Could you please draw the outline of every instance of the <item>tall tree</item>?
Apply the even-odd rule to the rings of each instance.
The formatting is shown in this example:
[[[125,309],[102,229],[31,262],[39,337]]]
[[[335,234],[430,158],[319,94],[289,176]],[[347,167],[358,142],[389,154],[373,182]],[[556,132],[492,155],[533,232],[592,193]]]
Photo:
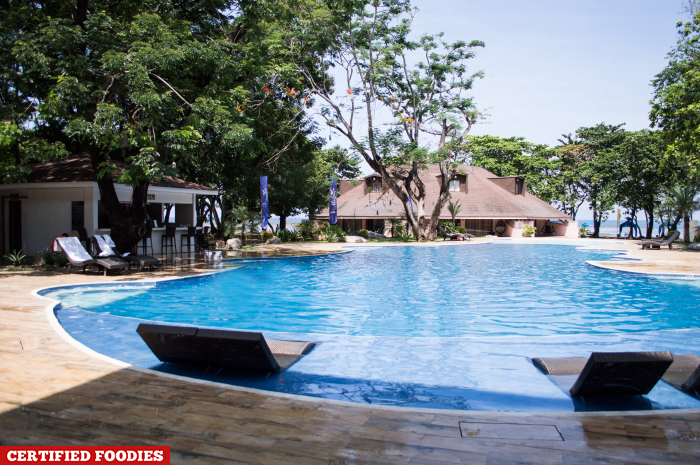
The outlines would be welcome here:
[[[280,39],[268,31],[274,18],[293,20],[292,8],[276,10],[276,1],[214,0],[205,4],[197,1],[117,2],[106,0],[37,3],[26,0],[9,3],[0,30],[3,42],[13,41],[1,58],[9,66],[0,76],[0,89],[16,116],[20,107],[29,115],[26,146],[51,146],[60,152],[62,143],[70,152],[88,152],[98,176],[99,193],[119,248],[128,250],[139,240],[148,217],[146,202],[149,184],[177,174],[175,165],[198,164],[212,172],[224,171],[234,165],[216,155],[224,152],[264,158],[270,153],[254,131],[255,110],[279,94],[263,90],[273,81],[276,88],[284,88],[294,81],[295,72],[275,50]],[[116,196],[115,181],[133,186],[132,208],[125,210]],[[109,160],[124,160],[134,167],[125,171],[117,170]],[[211,176],[211,184],[225,191],[233,186],[225,185],[218,176]],[[280,126],[301,119],[297,111],[291,117],[277,122]],[[10,118],[18,128],[22,119]]]
[[[668,156],[680,158],[688,165],[691,177],[697,176],[700,168],[700,113],[696,110],[700,103],[700,22],[700,15],[697,11],[697,2],[693,1],[689,3],[689,10],[695,13],[691,21],[677,24],[679,37],[676,48],[668,55],[669,62],[665,69],[653,79],[654,94],[650,116],[652,127],[662,128],[668,147]]]
[[[602,123],[592,127],[583,127],[578,129],[573,137],[571,134],[565,135],[560,141],[564,146],[569,148],[569,153],[574,155],[576,186],[585,196],[593,213],[594,231],[591,237],[598,237],[601,223],[606,219],[609,212],[615,204],[615,191],[613,187],[613,181],[620,171],[618,167],[619,163],[619,157],[616,151],[618,147],[625,139],[625,132],[621,127],[625,124],[615,125],[608,125]]]
[[[479,73],[467,73],[466,62],[474,56],[474,49],[484,45],[480,41],[447,43],[440,34],[423,36],[415,40],[411,39],[411,23],[415,12],[407,0],[365,0],[358,2],[330,2],[326,15],[317,15],[316,23],[299,25],[296,34],[290,34],[288,49],[292,50],[304,85],[321,103],[320,115],[331,129],[346,138],[374,171],[382,175],[382,182],[401,200],[409,224],[418,240],[429,240],[435,237],[439,214],[449,198],[449,182],[454,178],[456,162],[462,154],[457,149],[479,116],[472,98],[467,95]],[[419,175],[428,163],[438,164],[441,175],[439,194],[431,213],[426,212],[426,186]],[[317,56],[325,75],[335,66],[339,78],[335,81],[318,79],[318,69],[307,66],[309,54]],[[329,52],[319,51],[314,40],[319,37],[334,37]],[[327,18],[348,16],[348,21],[331,21]],[[351,5],[351,9],[338,9],[337,4]],[[387,130],[381,130],[383,120],[389,121]],[[433,140],[434,146],[424,143]]]
[[[613,177],[618,203],[631,211],[640,208],[644,211],[646,220],[646,238],[651,238],[653,233],[655,212],[661,201],[663,191],[673,185],[677,178],[675,173],[668,163],[663,164],[666,146],[659,131],[643,131],[627,133],[625,139],[619,146],[616,152],[619,156],[618,175]]]

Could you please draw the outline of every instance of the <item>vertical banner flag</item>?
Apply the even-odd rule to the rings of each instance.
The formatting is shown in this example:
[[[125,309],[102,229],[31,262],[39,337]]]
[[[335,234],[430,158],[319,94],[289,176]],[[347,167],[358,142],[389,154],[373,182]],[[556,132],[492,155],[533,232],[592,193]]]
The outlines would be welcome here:
[[[269,207],[268,194],[267,176],[261,176],[260,179],[261,199],[262,211],[261,213],[262,217],[262,229],[263,231],[267,230],[268,226]]]
[[[337,224],[337,184],[336,179],[331,178],[330,194],[329,215],[329,220],[330,224]]]

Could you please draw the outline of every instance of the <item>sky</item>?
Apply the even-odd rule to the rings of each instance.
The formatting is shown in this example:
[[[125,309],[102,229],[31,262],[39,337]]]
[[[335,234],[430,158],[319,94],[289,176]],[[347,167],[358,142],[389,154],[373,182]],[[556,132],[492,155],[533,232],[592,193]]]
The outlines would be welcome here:
[[[628,0],[548,1],[492,0],[487,2],[468,0],[413,0],[418,10],[413,29],[417,34],[443,31],[448,41],[477,39],[486,43],[470,64],[471,69],[484,71],[485,77],[474,84],[473,95],[478,105],[490,115],[485,123],[474,127],[472,135],[521,136],[532,142],[556,145],[562,134],[573,133],[577,128],[601,123],[614,124],[626,123],[627,131],[649,128],[649,113],[652,94],[651,80],[668,64],[667,56],[677,41],[676,22],[686,19],[682,0]]]
[[[489,115],[484,122],[473,127],[470,135],[492,135],[502,137],[523,137],[530,142],[555,146],[563,134],[574,133],[578,127],[625,123],[624,129],[632,131],[649,128],[650,101],[653,95],[652,80],[668,63],[667,56],[677,42],[677,22],[689,19],[683,8],[687,0],[532,0],[528,1],[516,0],[413,0],[412,4],[419,9],[412,26],[416,35],[443,32],[446,42],[479,40],[486,43],[468,63],[470,71],[484,71],[485,77],[475,82],[472,95],[479,109]],[[583,204],[576,219],[592,219],[588,205]],[[349,145],[338,135],[327,144]],[[372,171],[364,164],[365,175]],[[325,128],[320,135],[329,137]]]

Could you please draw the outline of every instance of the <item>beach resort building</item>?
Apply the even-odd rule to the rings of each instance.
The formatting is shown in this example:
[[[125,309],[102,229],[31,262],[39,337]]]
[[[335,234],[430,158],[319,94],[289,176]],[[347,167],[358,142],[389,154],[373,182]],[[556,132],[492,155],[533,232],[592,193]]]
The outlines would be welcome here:
[[[100,202],[100,194],[95,174],[88,154],[82,153],[62,158],[54,162],[33,165],[26,183],[0,184],[0,256],[18,249],[29,255],[51,246],[54,238],[60,234],[85,228],[88,236],[111,233],[108,218]],[[159,252],[161,236],[165,231],[164,211],[174,209],[174,222],[176,226],[196,225],[196,200],[198,196],[217,195],[217,191],[201,185],[174,178],[167,178],[167,185],[151,184],[148,191],[149,214],[155,222],[152,236],[153,250]],[[115,184],[116,192],[121,203],[126,206],[131,202],[132,188],[122,184]],[[180,236],[187,233],[187,227],[178,227],[176,231],[176,244],[180,244]],[[127,167],[124,163],[114,162],[119,167]]]
[[[494,234],[505,237],[520,237],[527,226],[535,226],[538,235],[562,236],[572,238],[578,237],[578,223],[551,205],[528,192],[525,180],[519,176],[499,177],[482,168],[460,164],[456,179],[450,183],[451,201],[460,205],[455,220],[456,225],[466,228],[468,233],[479,236]],[[339,196],[337,200],[338,224],[345,230],[355,230],[364,229],[387,233],[389,228],[388,218],[398,218],[404,214],[404,207],[393,192],[383,183],[380,175],[373,174],[359,180],[341,180],[339,184]],[[440,188],[439,178],[441,174],[437,165],[428,165],[428,169],[420,173],[420,177],[427,187],[426,214],[430,215],[438,197]],[[317,221],[329,221],[329,210],[327,206],[314,216]],[[452,216],[446,204],[441,213],[440,220],[451,221]]]

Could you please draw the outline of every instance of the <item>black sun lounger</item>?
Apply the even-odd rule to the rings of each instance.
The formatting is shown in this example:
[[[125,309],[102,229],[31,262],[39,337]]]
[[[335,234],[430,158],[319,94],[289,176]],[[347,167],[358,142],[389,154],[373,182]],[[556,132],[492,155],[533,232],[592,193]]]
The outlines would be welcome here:
[[[461,239],[460,235],[454,233],[450,234],[445,231],[441,226],[437,226],[437,230],[440,235],[444,237],[443,241],[448,239],[452,240],[459,240]]]
[[[141,323],[137,328],[137,332],[161,362],[168,362],[215,366],[250,371],[269,371],[277,372],[286,370],[315,346],[314,342],[266,340],[260,332],[249,332],[176,326],[145,324]]]
[[[119,257],[119,258],[128,262],[138,264],[140,268],[148,268],[162,265],[161,263],[157,258],[146,255],[129,255],[131,254],[124,255],[120,253],[110,235],[101,235],[103,236],[96,235],[94,238],[96,250]]]
[[[690,354],[684,354],[680,355],[674,355],[674,361],[663,376],[662,380],[668,384],[682,391],[700,391],[700,357]]]
[[[669,351],[662,352],[644,352],[592,353],[589,359],[533,358],[532,362],[546,374],[551,375],[580,374],[569,392],[574,396],[644,395],[649,393],[673,362],[673,357]]]
[[[83,273],[88,265],[98,265],[103,267],[105,277],[108,270],[117,269],[123,269],[128,268],[128,263],[118,258],[111,257],[105,258],[93,258],[84,248],[77,237],[58,237],[56,240],[59,246],[66,256],[70,264],[69,271],[74,266],[83,266]]]

